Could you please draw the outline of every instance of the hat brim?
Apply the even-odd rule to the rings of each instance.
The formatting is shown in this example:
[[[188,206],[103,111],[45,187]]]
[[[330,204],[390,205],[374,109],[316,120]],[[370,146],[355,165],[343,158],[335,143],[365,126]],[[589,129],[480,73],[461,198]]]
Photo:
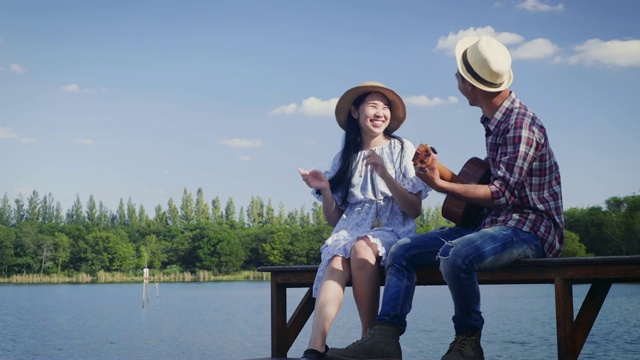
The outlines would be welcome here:
[[[495,88],[486,86],[480,83],[473,78],[468,72],[463,64],[462,55],[465,50],[480,39],[480,37],[474,36],[469,36],[460,40],[457,44],[455,48],[455,55],[457,63],[458,72],[468,81],[476,87],[482,90],[489,92],[499,92],[507,89],[511,86],[513,79],[513,71],[510,69],[506,79],[500,87]]]
[[[348,90],[341,96],[336,105],[335,112],[335,116],[338,124],[343,130],[347,130],[347,123],[353,102],[361,95],[366,93],[377,92],[382,94],[389,100],[391,112],[391,117],[387,130],[392,133],[398,129],[406,119],[406,107],[404,102],[400,96],[394,91],[381,84],[370,83],[366,83],[354,87]]]

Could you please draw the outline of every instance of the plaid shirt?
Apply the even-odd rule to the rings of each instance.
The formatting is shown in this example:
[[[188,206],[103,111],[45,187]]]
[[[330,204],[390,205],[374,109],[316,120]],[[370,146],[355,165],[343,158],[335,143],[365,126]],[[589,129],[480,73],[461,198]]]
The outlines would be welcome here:
[[[512,92],[491,119],[482,115],[481,122],[485,128],[486,136],[487,160],[490,166],[491,174],[490,187],[494,206],[489,211],[479,227],[506,226],[518,228],[536,234],[541,241],[547,257],[560,256],[564,242],[563,229],[564,225],[560,171],[548,140],[544,126],[535,114],[526,107]]]

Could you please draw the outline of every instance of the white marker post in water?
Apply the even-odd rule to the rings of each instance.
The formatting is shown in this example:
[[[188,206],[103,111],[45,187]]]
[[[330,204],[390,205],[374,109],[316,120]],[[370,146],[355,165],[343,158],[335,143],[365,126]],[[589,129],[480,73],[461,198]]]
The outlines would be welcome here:
[[[143,309],[145,306],[145,297],[148,304],[149,300],[149,269],[145,267],[143,270],[143,285],[142,304]]]

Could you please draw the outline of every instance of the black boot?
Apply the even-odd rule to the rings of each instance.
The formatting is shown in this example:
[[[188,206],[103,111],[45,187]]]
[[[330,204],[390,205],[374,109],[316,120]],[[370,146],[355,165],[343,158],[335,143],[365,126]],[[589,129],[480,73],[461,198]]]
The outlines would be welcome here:
[[[365,359],[374,360],[402,360],[402,353],[399,338],[403,332],[402,328],[390,324],[380,323],[374,323],[363,338],[351,344],[343,349],[331,349],[328,353],[328,359],[343,360]]]

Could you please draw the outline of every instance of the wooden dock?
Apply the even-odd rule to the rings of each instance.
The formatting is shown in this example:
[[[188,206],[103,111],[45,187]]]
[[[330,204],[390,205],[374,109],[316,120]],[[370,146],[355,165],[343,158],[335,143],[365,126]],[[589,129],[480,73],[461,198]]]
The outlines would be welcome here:
[[[578,358],[601,308],[613,283],[640,282],[640,256],[612,256],[608,257],[528,259],[518,261],[508,266],[494,270],[477,272],[479,284],[555,284],[556,322],[558,360],[574,360]],[[274,266],[258,267],[258,271],[271,273],[271,357],[266,359],[286,359],[289,350],[314,310],[315,300],[310,293],[318,266],[306,266]],[[446,285],[437,267],[420,270],[417,274],[417,285]],[[287,288],[309,288],[290,318],[287,319]],[[573,284],[590,284],[590,288],[575,318],[573,304]],[[380,268],[382,284],[384,282],[384,269]]]

